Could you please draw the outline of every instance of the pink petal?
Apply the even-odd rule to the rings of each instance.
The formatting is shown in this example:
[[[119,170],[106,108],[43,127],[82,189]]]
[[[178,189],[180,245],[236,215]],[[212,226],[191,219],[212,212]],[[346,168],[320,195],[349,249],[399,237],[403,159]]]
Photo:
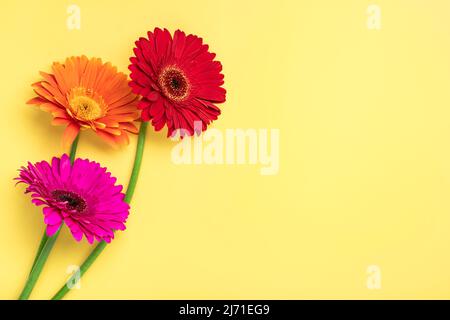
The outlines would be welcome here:
[[[47,225],[46,232],[47,236],[51,237],[52,236],[57,232],[61,224],[56,224],[58,225]]]

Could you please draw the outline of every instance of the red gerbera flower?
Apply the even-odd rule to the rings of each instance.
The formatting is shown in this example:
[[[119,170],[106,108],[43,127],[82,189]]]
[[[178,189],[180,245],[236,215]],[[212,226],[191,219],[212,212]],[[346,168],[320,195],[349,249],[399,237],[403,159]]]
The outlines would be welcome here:
[[[222,88],[224,76],[221,72],[222,66],[220,62],[214,60],[215,54],[208,51],[208,45],[203,44],[203,39],[191,34],[187,35],[178,29],[172,36],[168,30],[156,28],[153,32],[148,32],[148,38],[139,38],[134,49],[135,57],[130,58],[131,80],[130,85],[134,93],[142,95],[142,99],[137,106],[143,110],[141,116],[143,121],[150,121],[157,132],[167,124],[169,137],[178,129],[185,129],[193,136],[194,130],[198,133],[206,129],[208,124],[219,116],[221,110],[214,104],[225,102],[226,90]],[[201,123],[201,129],[193,126],[195,122]]]

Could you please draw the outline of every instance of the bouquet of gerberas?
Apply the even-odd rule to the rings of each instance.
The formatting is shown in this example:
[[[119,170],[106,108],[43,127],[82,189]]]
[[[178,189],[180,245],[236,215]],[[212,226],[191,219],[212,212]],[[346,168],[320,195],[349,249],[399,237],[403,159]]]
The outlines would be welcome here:
[[[130,82],[125,74],[119,72],[109,63],[103,63],[101,59],[82,56],[67,58],[63,64],[54,62],[51,73],[41,72],[42,80],[32,85],[37,96],[27,102],[53,114],[53,124],[66,126],[62,139],[63,147],[71,153],[52,158],[50,162],[42,161],[22,167],[16,181],[27,185],[25,193],[30,193],[34,205],[43,207],[44,222],[46,227],[29,275],[19,299],[28,299],[35,285],[64,223],[78,242],[85,237],[89,243],[99,242],[79,269],[82,276],[112,239],[116,230],[124,230],[141,165],[147,125],[150,121],[157,132],[167,125],[168,136],[201,134],[213,120],[217,119],[221,111],[215,104],[224,102],[226,93],[223,84],[222,66],[199,37],[177,30],[172,36],[169,30],[156,28],[147,38],[139,38],[134,49],[135,56],[130,58]],[[122,192],[123,188],[109,172],[97,162],[75,157],[80,133],[84,129],[91,129],[101,138],[112,145],[129,144],[128,134],[138,134],[136,154],[126,193]],[[77,280],[72,278],[56,293],[53,299],[61,299],[70,289],[67,284]],[[141,122],[139,131],[135,122]]]

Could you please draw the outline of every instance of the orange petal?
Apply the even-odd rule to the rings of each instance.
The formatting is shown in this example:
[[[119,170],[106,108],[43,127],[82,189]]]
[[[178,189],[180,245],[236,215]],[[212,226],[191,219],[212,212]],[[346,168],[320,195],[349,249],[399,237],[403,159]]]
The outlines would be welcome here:
[[[78,124],[71,122],[66,128],[63,135],[62,140],[63,149],[65,150],[69,150],[72,144],[79,132],[80,128]]]
[[[110,117],[104,117],[102,118],[97,120],[97,122],[99,122],[105,125],[105,126],[117,128],[119,127],[119,121],[114,120],[109,118]],[[101,127],[99,126],[98,126],[99,128]]]
[[[39,105],[45,103],[46,103],[49,101],[41,97],[35,97],[31,99],[26,102],[28,104]]]
[[[58,88],[56,88],[52,87],[49,83],[45,82],[42,82],[41,84],[43,88],[47,90],[53,97],[53,99],[62,105],[64,105],[66,100],[64,96],[61,93]]]
[[[69,89],[76,87],[79,85],[78,80],[77,70],[76,69],[74,56],[69,58],[66,58],[65,62],[65,66],[66,74],[65,72],[66,78],[66,83]]]
[[[65,110],[61,109],[59,109],[51,111],[51,114],[55,117],[61,118],[70,119],[70,117]]]
[[[86,88],[93,88],[93,86],[96,80],[99,67],[101,66],[101,59],[95,58],[91,58],[88,62],[84,73],[81,79],[81,86],[82,86]]]
[[[61,92],[64,96],[71,89],[67,86],[65,76],[66,78],[66,73],[64,67],[64,66],[57,62],[56,62],[54,63],[53,63],[52,67],[54,74],[56,80],[60,89]]]
[[[138,132],[138,128],[132,123],[120,123],[120,128],[127,131],[131,133],[137,134]]]
[[[58,106],[52,103],[45,103],[40,105],[40,109],[47,112],[51,113],[54,117],[67,118],[69,118],[69,116],[66,111],[66,109],[61,108]]]
[[[129,143],[129,138],[127,133],[126,132],[122,132],[122,134],[118,136],[115,136],[115,138],[116,144],[123,145],[128,145]]]
[[[116,115],[105,117],[105,118],[100,121],[106,124],[107,122],[109,127],[109,122],[130,122],[135,120],[139,117],[139,113],[137,111],[136,114],[132,114]]]
[[[99,94],[103,96],[105,100],[108,104],[113,103],[129,93],[131,90],[128,85],[127,78],[125,74],[121,73],[115,73],[104,86],[98,88]]]
[[[59,107],[55,104],[51,102],[46,101],[40,105],[41,110],[48,112],[53,112],[54,110],[61,109],[60,107]]]
[[[61,118],[57,117],[53,119],[51,123],[53,124],[51,125],[57,125],[55,126],[62,125],[66,125],[70,123],[70,120],[66,118]]]
[[[100,129],[102,129],[106,128],[107,125],[104,123],[98,121],[94,121],[95,126]]]
[[[34,86],[34,91],[40,96],[50,101],[54,101],[54,99],[53,97],[47,90],[40,86],[36,86],[35,88]]]
[[[122,92],[123,94],[122,96],[118,96],[118,100],[117,97],[115,101],[113,101],[114,96],[109,96],[109,101],[107,102],[111,109],[130,104],[131,103],[137,99],[136,94],[132,93],[129,87],[125,88],[124,87]]]
[[[45,80],[46,81],[52,85],[52,86],[57,87],[57,83],[55,77],[51,74],[46,73],[42,71],[40,71],[40,74]]]
[[[83,55],[84,56],[78,57],[74,57],[74,65],[76,72],[76,79],[79,87],[80,84],[81,86],[81,81],[82,75],[83,75],[88,61],[87,57]]]
[[[116,146],[116,143],[115,136],[106,132],[105,132],[102,130],[97,130],[97,135],[107,142],[109,144],[113,146]]]
[[[114,128],[110,128],[106,127],[108,128],[102,129],[102,130],[115,136],[117,136],[121,135],[122,131],[119,129]]]
[[[94,91],[98,91],[98,89],[103,87],[106,85],[107,85],[108,78],[112,77],[111,76],[111,72],[110,71],[112,67],[111,63],[109,62],[107,62],[103,65],[102,65],[97,76],[97,78],[93,86]]]
[[[134,113],[138,110],[136,106],[134,105],[127,105],[129,106],[124,106],[110,110],[108,110],[108,115],[117,115],[121,114]]]

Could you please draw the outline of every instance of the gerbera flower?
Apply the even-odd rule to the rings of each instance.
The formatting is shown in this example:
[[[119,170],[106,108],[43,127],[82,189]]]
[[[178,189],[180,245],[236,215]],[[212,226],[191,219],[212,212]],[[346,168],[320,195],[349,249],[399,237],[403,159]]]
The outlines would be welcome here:
[[[97,58],[89,59],[85,56],[67,58],[64,64],[54,62],[52,66],[52,74],[40,72],[44,80],[33,84],[34,90],[38,96],[27,102],[30,104],[39,105],[42,110],[52,113],[54,125],[63,125],[67,126],[63,136],[63,146],[68,149],[81,128],[91,128],[102,138],[112,144],[128,144],[129,140],[127,132],[137,133],[137,129],[133,122],[139,118],[139,111],[137,107],[137,96],[133,94],[128,85],[127,76],[108,63],[103,64],[101,59]]]
[[[50,163],[43,161],[34,164],[28,163],[28,167],[21,167],[19,177],[15,179],[28,185],[24,193],[31,193],[32,203],[38,206],[43,206],[44,221],[47,225],[46,232],[48,236],[52,236],[60,227],[63,222],[67,225],[76,240],[80,241],[84,234],[90,244],[95,240],[110,242],[114,237],[114,230],[125,230],[125,222],[129,213],[129,206],[124,200],[124,196],[121,185],[115,185],[116,179],[98,163],[82,159],[76,159],[72,166],[68,156],[64,155],[60,158],[54,157]]]
[[[157,28],[152,32],[148,32],[148,38],[139,38],[134,49],[135,57],[130,58],[131,80],[130,85],[134,93],[141,95],[142,99],[137,106],[142,110],[142,121],[150,121],[157,132],[167,124],[169,137],[177,128],[186,130],[191,134],[205,130],[208,124],[219,116],[221,110],[214,104],[225,102],[226,90],[222,88],[224,75],[220,73],[223,67],[219,61],[214,61],[215,54],[208,51],[208,45],[203,44],[203,39],[191,34],[186,36],[184,32],[177,30],[172,37],[169,31]],[[201,123],[201,129],[194,126],[195,121]]]

